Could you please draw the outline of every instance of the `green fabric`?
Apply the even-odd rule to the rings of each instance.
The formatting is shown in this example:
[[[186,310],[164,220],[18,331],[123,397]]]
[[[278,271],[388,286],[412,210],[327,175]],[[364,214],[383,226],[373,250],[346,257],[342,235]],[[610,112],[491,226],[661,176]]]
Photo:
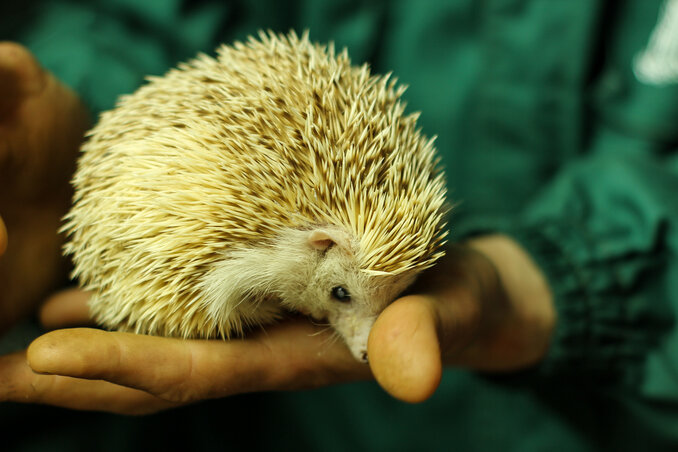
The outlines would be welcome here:
[[[411,110],[422,110],[420,124],[426,134],[435,136],[446,166],[452,200],[459,203],[451,220],[453,238],[489,231],[506,231],[522,243],[543,268],[556,295],[558,326],[549,354],[541,365],[521,374],[490,376],[449,368],[435,397],[416,407],[392,400],[373,383],[348,385],[302,393],[257,395],[207,403],[143,419],[125,419],[104,415],[55,415],[59,410],[0,406],[0,423],[10,426],[27,419],[35,426],[38,413],[68,430],[58,433],[52,428],[11,445],[28,451],[56,437],[50,447],[72,449],[92,439],[103,448],[141,449],[148,446],[148,434],[156,434],[154,445],[182,445],[205,449],[220,445],[249,449],[531,451],[676,450],[678,443],[678,210],[678,83],[651,84],[639,81],[632,68],[656,26],[663,1],[537,0],[372,1],[218,2],[214,1],[33,1],[13,8],[5,37],[26,43],[48,68],[79,91],[95,113],[112,106],[117,95],[133,91],[147,74],[159,74],[198,51],[210,52],[218,43],[241,39],[261,28],[310,30],[312,39],[347,46],[354,62],[370,61],[376,72],[392,72],[409,87],[405,96]]]

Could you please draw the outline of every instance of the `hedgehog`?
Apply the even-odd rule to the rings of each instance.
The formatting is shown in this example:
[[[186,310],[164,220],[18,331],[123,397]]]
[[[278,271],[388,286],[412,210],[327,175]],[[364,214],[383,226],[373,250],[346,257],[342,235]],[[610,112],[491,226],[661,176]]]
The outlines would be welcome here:
[[[89,307],[93,318],[104,328],[145,334],[187,338],[232,338],[285,317],[287,312],[298,312],[332,327],[359,361],[367,361],[367,336],[378,314],[415,280],[416,276],[441,258],[446,235],[445,178],[432,138],[426,138],[417,125],[418,113],[405,113],[404,88],[390,75],[372,75],[368,65],[353,66],[345,49],[336,53],[333,43],[323,45],[310,41],[308,32],[279,34],[268,31],[244,41],[218,47],[214,58],[203,53],[158,77],[150,77],[136,92],[119,98],[115,108],[102,114],[84,142],[72,182],[76,194],[62,229],[68,237],[63,252],[73,259],[73,276],[91,295]]]

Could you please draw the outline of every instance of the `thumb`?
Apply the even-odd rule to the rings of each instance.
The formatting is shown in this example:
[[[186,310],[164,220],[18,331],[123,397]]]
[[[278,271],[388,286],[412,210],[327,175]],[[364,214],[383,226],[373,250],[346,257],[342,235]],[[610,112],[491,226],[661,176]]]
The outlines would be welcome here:
[[[5,116],[11,114],[24,96],[30,95],[42,90],[46,82],[46,74],[28,49],[17,43],[4,41],[0,41],[0,119]]]
[[[94,326],[95,323],[90,315],[88,304],[90,294],[80,289],[72,287],[60,291],[51,295],[39,310],[39,320],[43,327],[49,330],[55,329],[89,325]]]
[[[398,299],[386,308],[377,319],[370,333],[368,344],[369,365],[378,383],[390,394],[394,397],[407,402],[416,403],[426,400],[434,393],[440,382],[442,374],[441,354],[437,331],[438,317],[433,298],[425,296],[413,295]]]

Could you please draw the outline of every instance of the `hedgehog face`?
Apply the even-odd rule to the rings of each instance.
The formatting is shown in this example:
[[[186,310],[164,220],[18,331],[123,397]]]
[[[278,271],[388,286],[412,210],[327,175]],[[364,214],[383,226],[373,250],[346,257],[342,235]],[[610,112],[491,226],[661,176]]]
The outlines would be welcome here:
[[[342,337],[356,359],[367,363],[367,342],[371,328],[379,314],[413,281],[414,275],[409,273],[395,276],[389,275],[381,275],[371,276],[358,269],[352,256],[339,247],[327,251],[323,262],[318,266],[313,283],[318,311],[314,317],[327,319],[336,332]]]
[[[367,341],[372,325],[381,311],[415,278],[409,273],[396,276],[388,275],[369,275],[358,267],[355,257],[355,246],[348,235],[336,230],[312,230],[308,236],[308,242],[316,255],[308,284],[301,294],[290,294],[294,303],[288,303],[298,310],[318,320],[326,319],[344,340],[354,356],[363,362],[367,362]]]
[[[356,297],[349,293],[349,299],[336,295],[343,295],[343,290],[333,289],[330,299],[328,320],[337,333],[341,335],[354,356],[360,361],[367,362],[367,341],[373,324],[380,313],[408,286],[414,281],[415,274],[409,273],[400,275],[368,276],[363,274],[356,286],[359,290],[360,295]],[[344,289],[343,285],[337,287]]]

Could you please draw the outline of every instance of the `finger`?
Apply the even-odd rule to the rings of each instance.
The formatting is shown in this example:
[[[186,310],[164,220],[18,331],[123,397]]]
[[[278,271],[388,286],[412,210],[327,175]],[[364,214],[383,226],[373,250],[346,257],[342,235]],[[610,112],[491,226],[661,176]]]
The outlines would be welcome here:
[[[88,304],[90,293],[77,288],[69,288],[56,293],[47,300],[40,309],[39,314],[40,323],[47,329],[54,329],[77,326],[95,325],[90,315]]]
[[[0,256],[2,256],[6,250],[8,240],[6,226],[1,216],[0,219]]]
[[[30,367],[36,372],[69,376],[87,379],[102,379],[122,385],[147,391],[162,398],[173,400],[183,396],[183,401],[198,399],[201,394],[184,394],[178,387],[197,377],[193,373],[193,357],[185,342],[180,340],[113,332],[82,328],[77,329],[57,330],[37,338],[28,348],[27,356]]]
[[[123,414],[143,414],[155,412],[172,407],[177,405],[138,390],[116,385],[108,382],[95,380],[88,380],[52,375],[42,375],[34,373],[28,365],[26,358],[26,352],[22,351],[10,355],[0,356],[0,401],[8,401],[24,403],[37,403],[58,406],[71,409],[104,411]]]
[[[28,349],[28,363],[36,372],[64,375],[89,379],[102,379],[122,385],[143,390],[166,400],[180,403],[247,392],[311,387],[369,376],[369,369],[352,358],[347,348],[342,343],[327,347],[327,334],[313,335],[317,332],[306,321],[277,325],[254,339],[224,341],[184,340],[87,329],[58,330],[42,336],[34,341]]]
[[[441,356],[437,333],[437,318],[433,302],[422,296],[408,296],[397,300],[386,308],[378,318],[371,331],[368,343],[368,353],[370,366],[375,377],[381,386],[392,396],[404,401],[414,403],[421,402],[429,398],[439,385],[442,374]]]

